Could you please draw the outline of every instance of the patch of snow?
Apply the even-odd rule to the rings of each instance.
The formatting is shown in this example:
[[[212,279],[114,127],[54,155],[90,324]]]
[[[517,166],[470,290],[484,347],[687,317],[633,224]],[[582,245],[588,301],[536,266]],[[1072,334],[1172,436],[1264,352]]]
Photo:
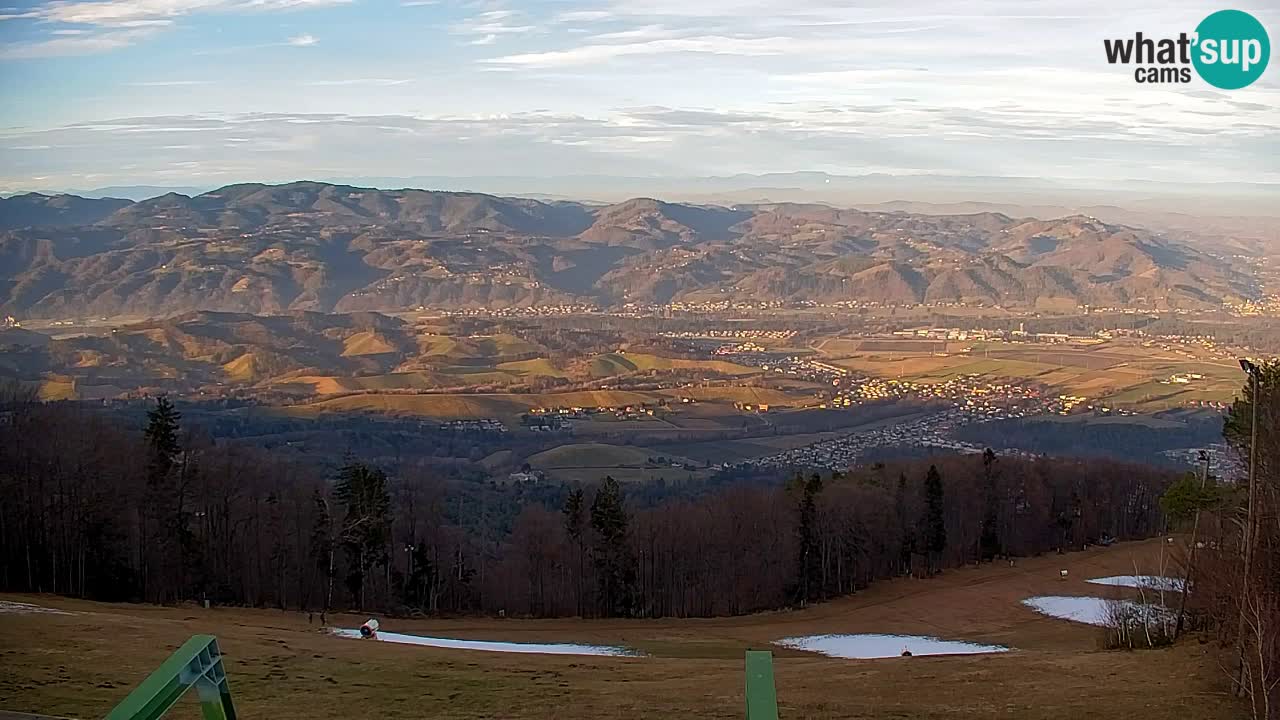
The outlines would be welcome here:
[[[1090,579],[1086,582],[1094,584],[1136,588],[1140,587],[1158,591],[1160,590],[1178,592],[1182,590],[1183,580],[1179,578],[1175,578],[1147,575],[1124,575]]]
[[[1109,618],[1114,617],[1112,608],[1118,604],[1122,616],[1137,619],[1148,616],[1151,620],[1168,619],[1172,615],[1168,609],[1158,605],[1145,605],[1129,600],[1121,600],[1090,597],[1056,596],[1039,596],[1022,600],[1023,604],[1042,614],[1055,618],[1099,626],[1109,625]]]
[[[830,634],[822,635],[790,637],[775,642],[775,644],[788,648],[814,652],[832,657],[851,659],[870,659],[900,657],[905,649],[913,656],[972,654],[1008,652],[1007,647],[959,641],[950,641],[928,636],[877,634]]]
[[[28,614],[41,613],[46,614],[69,615],[74,613],[61,610],[19,602],[9,601],[0,601],[0,614],[10,613],[17,614]]]
[[[379,631],[373,639],[378,641],[444,648],[495,652],[572,655],[615,656],[631,657],[640,655],[635,651],[620,647],[565,643],[534,643],[468,640],[411,635]],[[330,631],[339,637],[361,639],[360,630],[335,628]]]

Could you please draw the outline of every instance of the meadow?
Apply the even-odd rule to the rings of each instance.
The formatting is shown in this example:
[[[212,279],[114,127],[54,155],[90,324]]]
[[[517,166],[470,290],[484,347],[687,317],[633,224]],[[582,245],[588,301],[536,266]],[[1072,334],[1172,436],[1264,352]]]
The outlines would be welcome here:
[[[1155,568],[1162,542],[1153,540],[1084,551],[953,570],[931,580],[900,579],[879,583],[854,596],[797,610],[727,618],[688,620],[539,620],[487,618],[421,619],[381,618],[385,631],[469,639],[623,645],[645,654],[629,658],[510,654],[377,643],[333,637],[305,614],[270,610],[105,604],[44,595],[3,595],[0,601],[30,603],[68,613],[0,614],[0,709],[99,718],[192,633],[215,633],[226,655],[230,683],[241,717],[290,719],[357,718],[613,718],[662,717],[741,718],[744,650],[773,648],[781,718],[880,720],[1007,717],[1046,720],[1068,717],[1139,717],[1154,720],[1239,718],[1242,708],[1225,693],[1208,646],[1192,635],[1171,649],[1125,652],[1099,650],[1099,628],[1041,616],[1019,603],[1029,595],[1121,595],[1129,590],[1089,585],[1085,579]],[[916,634],[1008,646],[1010,653],[847,661],[775,646],[773,641],[799,635],[860,632]],[[330,617],[331,625],[355,628],[365,616]],[[174,718],[199,717],[193,701],[188,697]]]

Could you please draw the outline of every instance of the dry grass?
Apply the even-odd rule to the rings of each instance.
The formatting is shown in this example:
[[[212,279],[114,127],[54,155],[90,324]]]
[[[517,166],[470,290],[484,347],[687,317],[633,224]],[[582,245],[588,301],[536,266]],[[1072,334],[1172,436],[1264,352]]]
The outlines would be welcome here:
[[[40,401],[72,400],[77,398],[77,384],[75,378],[65,376],[47,375],[39,384],[37,390],[37,396]]]
[[[562,369],[558,367],[548,358],[535,358],[530,360],[502,363],[497,366],[498,370],[515,373],[522,376],[527,375],[565,378],[569,375]]]
[[[225,364],[222,367],[228,378],[235,382],[254,382],[259,376],[255,354],[246,353]]]
[[[668,358],[650,354],[638,353],[607,353],[586,358],[581,366],[581,372],[592,378],[606,378],[638,372],[679,370],[698,371],[736,376],[756,374],[760,373],[759,369],[719,360],[694,360],[675,358]]]
[[[344,349],[342,353],[342,357],[348,357],[396,352],[396,347],[379,334],[369,331],[362,331],[354,334],[344,340]]]
[[[366,718],[741,718],[742,709],[742,652],[790,635],[838,632],[901,632],[1008,644],[1016,651],[1001,655],[847,661],[775,649],[778,696],[783,718],[990,718],[1142,717],[1146,720],[1224,720],[1240,716],[1241,708],[1223,693],[1204,648],[1193,640],[1171,649],[1136,652],[1100,652],[1096,628],[1041,617],[1018,603],[1032,594],[1097,594],[1083,579],[1132,571],[1133,557],[1151,558],[1155,542],[1021,561],[1016,569],[999,565],[951,571],[934,580],[885,582],[860,595],[801,611],[709,620],[606,621],[473,619],[384,621],[386,630],[469,638],[538,641],[574,641],[629,645],[650,654],[642,658],[603,658],[485,653],[345,640],[325,635],[296,613],[254,610],[175,608],[99,604],[45,596],[4,598],[77,611],[76,615],[0,615],[0,708],[99,718],[192,633],[215,632],[227,656],[231,685],[242,717],[279,719]],[[1070,582],[1057,579],[1060,567],[1070,568]],[[339,618],[344,626],[355,626],[361,617]]]

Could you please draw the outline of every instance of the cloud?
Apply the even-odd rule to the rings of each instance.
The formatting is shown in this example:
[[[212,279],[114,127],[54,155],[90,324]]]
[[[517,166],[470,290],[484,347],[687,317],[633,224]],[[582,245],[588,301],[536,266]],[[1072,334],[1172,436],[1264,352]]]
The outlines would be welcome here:
[[[202,12],[249,13],[284,11],[344,4],[353,0],[53,0],[15,17],[33,18],[48,22],[90,25],[102,27],[138,27],[142,24],[169,24],[179,17]]]
[[[590,39],[596,43],[616,41],[643,40],[674,37],[678,34],[660,25],[653,24],[635,27],[630,29],[596,34]]]
[[[599,10],[579,10],[577,11],[569,11],[563,12],[555,16],[555,21],[561,23],[584,22],[599,22],[609,20],[615,18],[616,14],[612,12]]]
[[[476,45],[491,45],[504,36],[519,35],[532,32],[537,28],[533,25],[519,20],[521,13],[506,9],[496,9],[482,12],[450,26],[449,32],[455,35],[472,37],[467,44]]]
[[[11,176],[53,178],[40,187],[75,187],[71,173],[97,173],[119,184],[190,176],[172,170],[174,144],[192,145],[181,154],[208,175],[236,180],[285,180],[305,176],[410,176],[419,174],[426,158],[436,175],[508,175],[511,166],[554,167],[564,174],[595,173],[605,163],[615,175],[643,176],[716,174],[783,172],[806,168],[848,175],[871,172],[1043,177],[1050,166],[1056,177],[1123,179],[1184,167],[1202,167],[1201,181],[1280,181],[1266,150],[1280,140],[1280,126],[1265,122],[1271,111],[1241,110],[1234,120],[1198,115],[1200,111],[1222,106],[1219,100],[1173,95],[1180,100],[1155,119],[1138,107],[1097,116],[1050,107],[1005,105],[1002,98],[975,99],[976,88],[999,85],[1008,79],[992,74],[954,87],[955,102],[923,97],[920,102],[851,105],[841,99],[805,104],[769,103],[722,108],[653,106],[610,109],[587,115],[563,112],[415,116],[406,114],[362,115],[339,113],[252,113],[116,118],[40,130],[0,130],[0,162]],[[1080,102],[1076,86],[1087,78],[1072,76],[1042,82],[1047,93],[1061,93],[1063,107]],[[957,74],[936,78],[941,85],[957,84]],[[39,152],[17,152],[14,147],[52,147]],[[379,77],[328,82],[382,82]],[[137,164],[137,170],[121,171],[124,164]]]
[[[286,47],[311,47],[319,44],[319,39],[309,34],[301,34],[279,42],[246,45],[230,46],[195,52],[194,55],[203,56],[232,54],[252,50]]]
[[[357,78],[353,79],[323,80],[306,83],[310,86],[364,86],[383,87],[403,85],[414,82],[412,79],[368,78]]]
[[[677,53],[695,53],[717,55],[761,56],[778,55],[798,49],[796,41],[786,37],[760,37],[754,38],[719,36],[692,37],[652,40],[640,42],[609,44],[589,44],[566,50],[540,52],[509,55],[485,60],[489,63],[536,68],[550,68],[594,64],[602,61],[629,56],[646,56]]]
[[[51,0],[24,12],[0,15],[0,21],[34,20],[38,29],[50,24],[90,26],[73,28],[57,27],[47,30],[49,38],[9,44],[0,49],[0,58],[12,59],[91,54],[109,51],[133,45],[157,30],[172,26],[182,17],[203,13],[236,13],[240,14],[289,11],[346,4],[355,0]],[[296,45],[313,44],[301,41],[311,36],[304,35],[289,41]]]
[[[193,86],[207,85],[214,84],[210,80],[165,80],[163,81],[142,81],[125,83],[128,85],[138,87],[162,87]]]
[[[1273,151],[1280,139],[1280,77],[1272,74],[1242,92],[1211,92],[1204,83],[1140,87],[1102,57],[1100,38],[1141,29],[1150,34],[1186,29],[1179,19],[1204,16],[1189,0],[1077,0],[1066,17],[1068,13],[1019,0],[982,0],[970,5],[938,0],[871,6],[836,0],[592,0],[502,5],[505,0],[465,0],[439,4],[445,25],[417,28],[437,41],[444,34],[466,52],[444,53],[392,44],[419,40],[414,28],[385,28],[412,19],[396,3],[376,21],[388,32],[357,52],[344,51],[369,37],[310,17],[294,19],[265,45],[219,48],[205,55],[274,47],[212,76],[206,59],[171,50],[144,59],[152,69],[113,82],[160,89],[215,78],[221,92],[199,93],[199,107],[217,115],[189,116],[193,92],[150,92],[119,87],[73,105],[54,100],[92,60],[50,64],[40,91],[6,94],[3,126],[38,125],[48,118],[115,120],[0,134],[0,174],[32,177],[81,172],[116,174],[136,162],[140,174],[164,172],[174,156],[160,145],[191,139],[191,159],[245,180],[310,176],[313,162],[334,168],[335,174],[412,175],[427,167],[443,174],[498,173],[516,163],[586,172],[616,160],[619,174],[726,173],[816,169],[855,174],[875,166],[889,172],[1134,177],[1171,168],[1223,177],[1278,178]],[[339,0],[100,0],[116,10],[75,26],[37,18],[1,25],[0,57],[87,53],[137,42],[172,25],[197,25],[195,15],[319,7]],[[289,37],[307,29],[323,39],[311,52],[324,67],[300,81],[290,81]],[[290,114],[299,109],[333,107],[341,100],[378,116]],[[218,23],[228,33],[204,36],[204,42],[261,42],[263,38],[237,39],[232,23]],[[428,73],[434,93],[427,99],[407,83]],[[35,13],[51,14],[49,0],[22,0]],[[119,120],[139,106],[162,118]],[[20,154],[2,146],[45,146],[60,149]],[[271,115],[247,114],[249,108],[277,111]]]
[[[130,46],[151,34],[152,30],[145,28],[132,29],[70,35],[58,35],[45,40],[18,42],[0,46],[0,59],[28,59],[95,54]]]
[[[788,121],[777,115],[766,113],[746,113],[691,109],[674,109],[662,107],[640,108],[623,111],[627,117],[658,124],[689,127],[702,126],[720,126],[753,123],[784,123]]]

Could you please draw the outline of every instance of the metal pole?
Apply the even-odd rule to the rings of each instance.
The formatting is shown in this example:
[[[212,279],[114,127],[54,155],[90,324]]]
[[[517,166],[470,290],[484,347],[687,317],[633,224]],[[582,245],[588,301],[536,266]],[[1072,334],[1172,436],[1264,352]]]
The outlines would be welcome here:
[[[106,720],[159,720],[182,696],[190,687],[195,687],[199,698],[202,717],[206,720],[236,720],[236,713],[228,685],[221,652],[214,635],[195,635],[167,659],[106,716]]]

